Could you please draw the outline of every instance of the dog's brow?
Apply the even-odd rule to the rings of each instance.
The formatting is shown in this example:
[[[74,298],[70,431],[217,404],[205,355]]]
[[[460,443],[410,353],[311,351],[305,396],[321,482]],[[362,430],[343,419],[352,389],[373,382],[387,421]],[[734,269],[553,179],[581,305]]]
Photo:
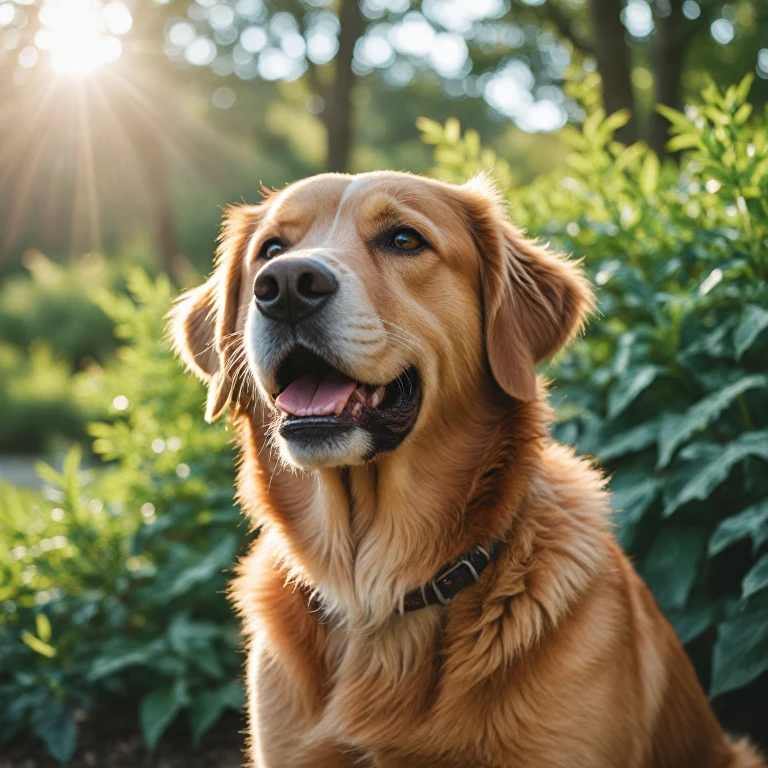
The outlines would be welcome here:
[[[312,217],[307,217],[306,206],[299,200],[293,200],[289,199],[267,217],[258,230],[271,236],[280,236],[291,242],[296,242],[304,236],[312,223]]]
[[[428,217],[416,208],[408,204],[408,201],[400,200],[390,194],[382,193],[367,201],[368,207],[364,212],[367,219],[374,221],[388,220],[394,223],[414,227],[430,240],[434,241],[436,234],[434,225]]]

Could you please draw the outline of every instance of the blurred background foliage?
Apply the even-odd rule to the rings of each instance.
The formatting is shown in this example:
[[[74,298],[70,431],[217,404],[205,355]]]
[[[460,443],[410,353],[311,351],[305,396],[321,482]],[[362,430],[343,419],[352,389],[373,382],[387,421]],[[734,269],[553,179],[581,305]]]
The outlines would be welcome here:
[[[205,747],[223,727],[237,750],[242,739],[227,717],[242,706],[237,627],[224,595],[228,569],[252,535],[233,504],[233,455],[227,430],[202,422],[203,390],[173,361],[164,338],[164,317],[179,286],[195,283],[209,270],[221,205],[323,170],[405,169],[459,182],[483,171],[505,191],[513,218],[533,235],[581,258],[598,289],[599,310],[583,339],[550,366],[558,418],[554,435],[596,459],[611,476],[618,536],[676,627],[725,726],[768,745],[768,290],[768,128],[768,6],[756,0],[423,0],[108,0],[0,0],[0,477],[0,589],[0,752],[23,757],[45,750],[58,762],[83,761],[81,745],[103,729],[106,710],[151,751],[165,738]]]

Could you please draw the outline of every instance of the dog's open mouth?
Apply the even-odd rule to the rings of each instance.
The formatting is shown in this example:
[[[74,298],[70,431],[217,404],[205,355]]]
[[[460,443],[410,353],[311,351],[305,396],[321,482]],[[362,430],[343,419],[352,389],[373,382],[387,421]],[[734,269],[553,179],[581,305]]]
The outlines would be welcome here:
[[[381,450],[391,449],[390,443],[399,443],[414,424],[420,401],[420,390],[418,372],[413,366],[391,381],[380,384],[357,381],[336,368],[316,354],[303,347],[296,347],[279,366],[276,376],[281,389],[274,404],[284,415],[280,430],[284,437],[310,430],[349,429],[358,426],[372,433]]]

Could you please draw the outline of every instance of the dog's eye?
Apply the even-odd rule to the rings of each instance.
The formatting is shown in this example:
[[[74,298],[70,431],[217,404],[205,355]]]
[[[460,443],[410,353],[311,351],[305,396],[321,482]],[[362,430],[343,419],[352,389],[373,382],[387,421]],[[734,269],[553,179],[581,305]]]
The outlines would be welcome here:
[[[277,238],[270,238],[264,242],[260,249],[259,256],[260,259],[268,260],[277,256],[281,253],[286,250],[286,246]]]
[[[409,252],[414,252],[419,250],[425,246],[425,241],[418,232],[410,228],[402,228],[395,231],[392,236],[390,242],[392,246],[398,250]]]

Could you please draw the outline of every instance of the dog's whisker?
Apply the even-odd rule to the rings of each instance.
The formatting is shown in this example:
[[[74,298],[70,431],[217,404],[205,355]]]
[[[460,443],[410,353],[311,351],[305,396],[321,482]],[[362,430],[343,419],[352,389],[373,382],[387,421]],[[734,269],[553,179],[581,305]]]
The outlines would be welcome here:
[[[402,346],[406,348],[415,355],[421,350],[416,349],[412,346],[405,340],[395,334],[385,331],[386,336],[393,341],[397,342]]]
[[[412,338],[415,341],[419,341],[418,336],[392,321],[388,320],[384,318],[381,318],[381,322],[386,325],[390,325],[407,336]]]

